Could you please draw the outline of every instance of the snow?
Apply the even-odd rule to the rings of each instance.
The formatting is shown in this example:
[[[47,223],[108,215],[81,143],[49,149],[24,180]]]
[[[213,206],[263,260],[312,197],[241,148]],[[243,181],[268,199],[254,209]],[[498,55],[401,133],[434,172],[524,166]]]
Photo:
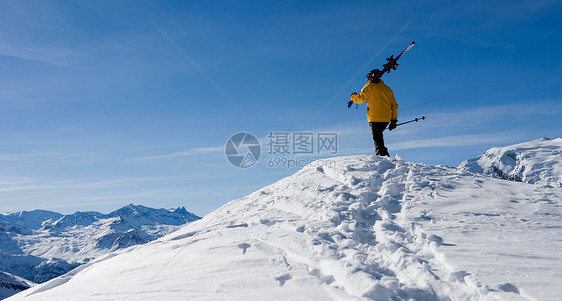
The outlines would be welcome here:
[[[15,294],[16,293],[26,289],[36,284],[32,282],[11,274],[3,272],[0,272],[0,299],[3,299]]]
[[[62,215],[58,213],[41,210],[0,215],[0,271],[19,276],[37,283],[45,282],[61,275],[95,258],[112,252],[118,249],[148,242],[177,230],[179,226],[198,218],[182,207],[175,210],[155,209],[136,205],[129,205],[109,214],[104,214],[97,212],[79,212],[69,215]],[[16,290],[25,287],[21,285],[14,285],[14,280],[9,277],[2,277],[0,281],[0,287],[7,286]]]
[[[42,225],[43,222],[50,220],[55,220],[62,217],[63,215],[58,213],[44,210],[34,210],[32,211],[22,211],[5,215],[0,215],[0,222],[6,222],[10,223],[31,229],[39,229]]]
[[[97,212],[79,212],[69,215],[62,215],[57,213],[39,210],[28,212],[11,214],[4,217],[5,223],[0,222],[0,235],[6,236],[0,242],[0,251],[9,254],[22,254],[45,258],[55,258],[62,259],[70,263],[81,263],[102,255],[119,248],[148,242],[171,232],[187,222],[198,219],[198,217],[182,208],[174,210],[148,208],[143,206],[131,204],[108,214],[104,214]]]
[[[407,162],[399,158],[384,158],[372,156],[350,156],[328,159],[333,163],[319,168],[312,164],[293,175],[238,200],[231,201],[200,220],[187,224],[177,231],[151,243],[119,250],[79,267],[67,274],[24,291],[7,300],[166,300],[285,300],[556,300],[561,293],[562,262],[560,258],[562,219],[561,204],[562,190],[558,187],[509,181],[472,173],[461,169]],[[556,169],[546,172],[550,165],[541,165],[543,180],[557,177]]]
[[[557,187],[562,187],[562,138],[551,140],[547,138],[543,138],[532,141],[505,147],[497,147],[488,150],[478,157],[462,162],[459,168],[469,171],[478,173],[482,173],[496,177],[535,184],[551,185]]]

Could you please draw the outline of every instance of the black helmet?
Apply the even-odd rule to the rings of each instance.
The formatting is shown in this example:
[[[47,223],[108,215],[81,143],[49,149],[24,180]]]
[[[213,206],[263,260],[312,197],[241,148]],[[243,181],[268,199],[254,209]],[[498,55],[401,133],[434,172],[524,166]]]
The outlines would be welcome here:
[[[382,72],[378,69],[372,69],[366,76],[367,80],[373,82],[378,83],[380,80],[380,76],[375,82],[374,79]]]

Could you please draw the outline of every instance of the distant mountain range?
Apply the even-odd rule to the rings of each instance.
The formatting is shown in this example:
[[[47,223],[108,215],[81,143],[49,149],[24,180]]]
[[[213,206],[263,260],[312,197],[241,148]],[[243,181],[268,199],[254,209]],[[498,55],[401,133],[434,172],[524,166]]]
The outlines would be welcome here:
[[[201,218],[181,207],[174,210],[157,209],[131,204],[107,214],[96,212],[78,212],[68,215],[42,210],[24,211],[8,214],[0,214],[0,298],[4,298],[35,284],[44,282],[61,275],[90,260],[118,249],[149,242],[176,230],[182,225]]]

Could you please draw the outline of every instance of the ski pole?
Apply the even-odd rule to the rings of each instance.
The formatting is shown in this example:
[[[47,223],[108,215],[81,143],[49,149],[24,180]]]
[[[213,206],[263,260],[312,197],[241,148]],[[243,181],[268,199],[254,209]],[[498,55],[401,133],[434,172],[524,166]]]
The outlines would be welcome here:
[[[414,122],[417,122],[421,120],[425,120],[426,118],[427,117],[423,116],[419,118],[416,118],[412,120],[397,124],[396,126],[398,126]],[[388,129],[388,126],[387,127]]]
[[[405,122],[397,124],[397,126],[403,125],[406,124],[413,122],[417,122],[421,120],[425,120],[425,118],[427,117],[423,116],[420,118],[416,118],[412,120]]]

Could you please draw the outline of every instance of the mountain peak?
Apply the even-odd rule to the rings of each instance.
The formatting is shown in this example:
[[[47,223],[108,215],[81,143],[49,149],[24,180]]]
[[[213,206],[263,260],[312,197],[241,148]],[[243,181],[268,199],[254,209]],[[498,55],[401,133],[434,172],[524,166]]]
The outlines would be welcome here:
[[[181,206],[183,207],[179,207],[172,211],[175,213],[184,214],[188,214],[188,212],[185,207]]]
[[[117,210],[123,209],[121,210],[125,211],[127,210],[130,212],[139,213],[137,212],[149,210],[149,208],[141,205],[136,205],[132,203],[129,203],[129,204]]]
[[[37,210],[27,211],[22,211],[5,215],[3,215],[3,219],[8,222],[25,227],[36,230],[40,228],[44,224],[42,223],[52,220],[60,219],[63,215],[59,213],[54,212],[45,210],[41,210]]]

